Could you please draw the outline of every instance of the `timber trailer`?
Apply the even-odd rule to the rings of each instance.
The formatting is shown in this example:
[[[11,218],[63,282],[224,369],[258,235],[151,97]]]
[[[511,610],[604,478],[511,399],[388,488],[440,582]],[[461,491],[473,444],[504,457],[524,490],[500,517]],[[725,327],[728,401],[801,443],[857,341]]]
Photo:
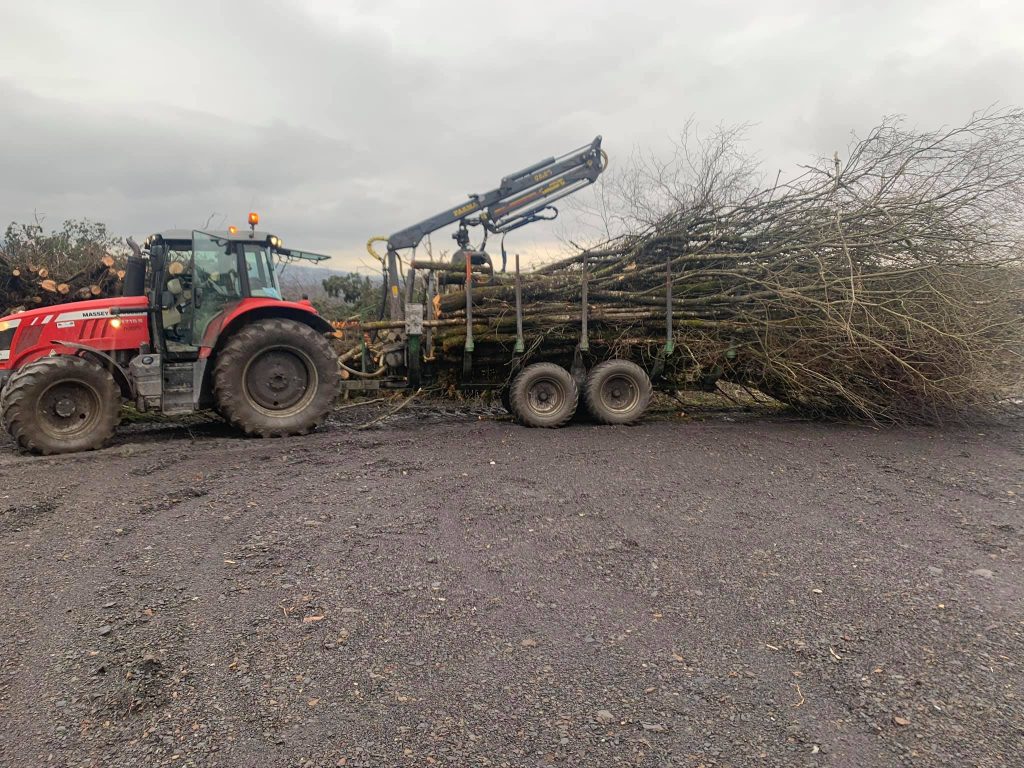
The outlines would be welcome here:
[[[581,402],[595,421],[606,424],[635,423],[647,409],[652,393],[651,377],[661,374],[656,360],[650,375],[630,359],[594,359],[588,341],[587,264],[581,272],[581,318],[579,340],[571,354],[544,349],[543,344],[526,346],[523,331],[523,304],[518,254],[514,263],[517,331],[516,342],[504,361],[474,359],[473,286],[486,284],[495,277],[495,266],[485,247],[488,235],[501,235],[501,273],[508,267],[504,238],[510,232],[534,222],[555,219],[559,211],[551,204],[595,182],[608,164],[598,135],[592,142],[562,156],[548,158],[501,179],[498,187],[486,193],[469,195],[467,200],[394,234],[371,238],[366,247],[382,263],[384,294],[380,321],[353,323],[350,330],[360,336],[359,344],[340,356],[344,390],[415,389],[445,373],[454,373],[459,389],[499,390],[506,409],[522,424],[533,427],[561,427],[573,419]],[[454,239],[458,247],[447,262],[417,259],[415,249],[430,233],[457,223]],[[434,345],[438,328],[450,328],[453,323],[464,323],[465,333],[460,365],[441,360]],[[438,293],[455,289],[465,293],[465,312],[462,321],[438,317]],[[479,228],[483,233],[479,247],[471,247],[469,228]],[[671,309],[667,310],[667,351],[671,355]],[[386,242],[386,254],[380,256],[373,248],[375,242]],[[411,250],[412,254],[405,261],[400,252]]]
[[[267,437],[309,433],[326,417],[339,391],[337,358],[327,337],[333,330],[308,301],[282,301],[274,262],[297,259],[321,261],[329,257],[285,248],[277,236],[258,230],[259,215],[250,213],[248,232],[171,230],[151,235],[141,248],[129,238],[133,253],[128,259],[123,296],[70,303],[20,312],[0,319],[0,417],[19,447],[32,453],[51,454],[96,449],[105,444],[117,427],[122,401],[133,403],[139,410],[176,416],[210,408],[246,434]]]

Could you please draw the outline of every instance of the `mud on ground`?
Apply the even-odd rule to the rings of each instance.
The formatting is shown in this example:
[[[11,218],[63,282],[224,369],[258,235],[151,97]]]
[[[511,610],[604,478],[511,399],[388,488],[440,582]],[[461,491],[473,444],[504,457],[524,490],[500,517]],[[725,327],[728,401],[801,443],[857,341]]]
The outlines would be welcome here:
[[[1024,766],[1024,566],[1022,562],[1024,451],[1021,426],[892,431],[715,413],[699,419],[656,419],[631,429],[576,425],[557,431],[530,430],[453,405],[450,414],[413,406],[376,429],[352,430],[369,415],[359,409],[340,412],[326,429],[310,437],[268,441],[240,440],[214,421],[181,428],[136,424],[105,451],[71,457],[31,458],[0,445],[0,648],[0,764],[15,766],[900,766]]]

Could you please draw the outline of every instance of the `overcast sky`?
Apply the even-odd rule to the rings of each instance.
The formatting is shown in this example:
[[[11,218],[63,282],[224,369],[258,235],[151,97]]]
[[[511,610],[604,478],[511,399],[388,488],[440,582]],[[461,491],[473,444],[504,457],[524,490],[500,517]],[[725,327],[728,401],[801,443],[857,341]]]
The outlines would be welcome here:
[[[515,3],[373,0],[244,0],[200,1],[0,0],[0,222],[29,220],[37,211],[53,224],[72,216],[106,221],[115,232],[140,236],[171,226],[242,223],[249,209],[260,211],[265,226],[292,244],[336,254],[338,267],[357,266],[367,236],[390,233],[495,186],[502,175],[602,136],[613,163],[636,148],[665,149],[691,115],[703,125],[750,122],[749,144],[771,168],[788,168],[847,145],[851,130],[865,131],[886,114],[901,113],[923,128],[963,121],[975,108],[1024,104],[1024,2],[913,0],[701,2],[624,0],[521,0]],[[509,237],[509,248],[540,259],[557,253],[556,225],[538,224]],[[434,237],[435,247],[450,247],[447,234]]]

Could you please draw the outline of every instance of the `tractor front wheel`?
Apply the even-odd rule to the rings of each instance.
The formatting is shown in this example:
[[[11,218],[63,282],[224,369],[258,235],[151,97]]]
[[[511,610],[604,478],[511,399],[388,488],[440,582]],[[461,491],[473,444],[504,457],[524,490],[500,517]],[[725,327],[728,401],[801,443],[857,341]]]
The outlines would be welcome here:
[[[78,452],[101,448],[112,436],[119,420],[121,393],[111,374],[99,364],[77,356],[59,355],[40,359],[27,364],[11,376],[0,399],[3,424],[20,448],[28,452],[45,455]]]
[[[230,337],[218,355],[213,374],[214,394],[218,412],[231,424],[249,435],[267,437],[307,434],[322,422],[330,410],[340,388],[336,356],[326,338],[307,325],[289,319],[264,319],[249,324]]]

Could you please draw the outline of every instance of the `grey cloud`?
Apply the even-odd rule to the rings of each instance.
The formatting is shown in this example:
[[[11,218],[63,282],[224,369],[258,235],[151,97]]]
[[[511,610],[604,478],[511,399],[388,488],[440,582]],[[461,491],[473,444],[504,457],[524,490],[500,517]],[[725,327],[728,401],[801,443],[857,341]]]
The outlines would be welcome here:
[[[716,3],[526,2],[512,8],[454,2],[245,2],[146,4],[97,0],[87,5],[56,1],[0,11],[0,45],[13,54],[1,69],[0,219],[27,218],[37,208],[53,218],[88,215],[135,234],[169,225],[201,225],[212,211],[237,220],[253,205],[290,241],[343,254],[358,254],[366,237],[400,228],[496,183],[500,176],[541,157],[570,149],[602,132],[613,161],[626,158],[635,146],[662,148],[691,115],[707,124],[751,121],[750,142],[769,166],[788,167],[845,145],[851,129],[865,130],[886,113],[904,112],[924,126],[960,121],[975,107],[1023,101],[1024,41],[1006,31],[1023,20],[1015,6],[980,14],[955,1]],[[517,242],[536,250],[549,247],[557,232],[572,231],[572,220],[536,227]]]

